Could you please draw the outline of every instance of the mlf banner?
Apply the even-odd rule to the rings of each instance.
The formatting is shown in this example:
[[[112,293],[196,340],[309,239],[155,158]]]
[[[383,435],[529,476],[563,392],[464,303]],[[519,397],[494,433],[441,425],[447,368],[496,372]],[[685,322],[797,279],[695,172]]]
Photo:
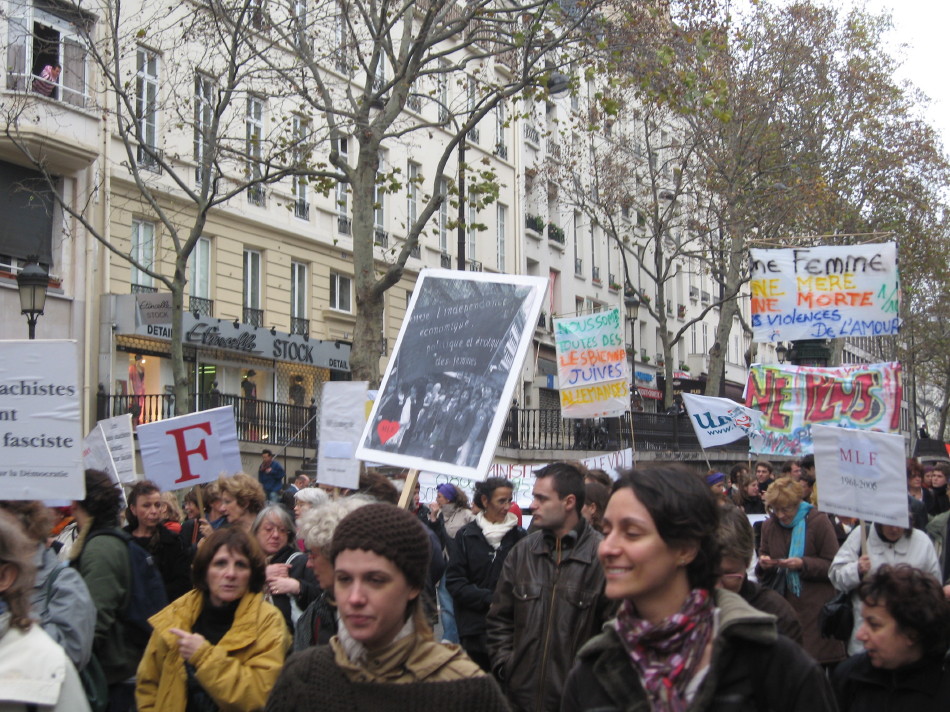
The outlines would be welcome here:
[[[682,398],[701,447],[705,448],[729,443],[750,435],[752,431],[758,429],[762,416],[761,412],[742,406],[727,398],[712,397],[683,393]]]
[[[630,408],[629,376],[619,308],[612,308],[594,314],[553,319],[558,365],[558,372],[562,417],[569,418],[611,417],[621,415]]]
[[[818,504],[821,511],[848,517],[854,517],[881,524],[908,528],[909,522],[904,445],[903,435],[826,426],[814,425],[812,429],[814,443]]]
[[[809,425],[822,424],[894,433],[900,430],[901,368],[897,361],[876,364],[848,365],[832,368],[753,364],[750,370],[745,397],[746,406],[762,411],[761,428],[750,435],[750,451],[765,454],[797,456],[812,452],[812,438]]]
[[[769,249],[751,249],[751,301],[753,340],[760,342],[774,342],[800,339],[841,338],[852,336],[879,336],[897,334],[900,324],[898,315],[899,291],[896,245],[892,242],[879,244]]]

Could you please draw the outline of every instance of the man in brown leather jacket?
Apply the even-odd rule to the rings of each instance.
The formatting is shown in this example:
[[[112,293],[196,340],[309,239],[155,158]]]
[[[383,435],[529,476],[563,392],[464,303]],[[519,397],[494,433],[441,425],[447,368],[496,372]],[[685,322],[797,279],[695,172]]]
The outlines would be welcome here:
[[[562,690],[579,648],[600,630],[602,623],[612,615],[613,607],[603,594],[605,578],[597,556],[597,549],[602,537],[588,525],[580,514],[585,492],[583,466],[562,462],[549,465],[536,472],[532,525],[541,528],[517,544],[506,558],[487,619],[487,639],[492,661],[492,669],[506,691],[514,709],[526,711],[555,711],[559,709]]]

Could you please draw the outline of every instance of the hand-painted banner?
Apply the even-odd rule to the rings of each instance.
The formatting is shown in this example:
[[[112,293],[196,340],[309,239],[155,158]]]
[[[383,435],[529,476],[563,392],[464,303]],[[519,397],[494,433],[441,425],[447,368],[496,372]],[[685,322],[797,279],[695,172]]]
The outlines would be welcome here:
[[[780,249],[751,249],[751,302],[753,339],[758,342],[773,342],[804,339],[894,335],[901,327],[898,312],[900,296],[895,242],[879,244]]]
[[[832,368],[752,364],[745,394],[745,406],[762,411],[761,428],[750,435],[750,451],[765,454],[797,456],[812,452],[811,424],[823,424],[894,433],[900,430],[901,367],[898,361],[864,365],[849,365]]]
[[[702,448],[726,444],[750,435],[751,431],[758,429],[762,413],[742,406],[727,398],[702,396],[683,392],[682,397],[692,425]]]
[[[562,417],[569,418],[611,417],[621,415],[630,408],[629,375],[622,331],[622,321],[619,308],[612,308],[594,314],[554,319],[554,327]]]
[[[905,528],[910,527],[905,472],[904,439],[902,435],[828,426],[814,425],[812,429],[817,480],[818,506],[822,511],[843,516],[860,518],[871,522]]]
[[[532,491],[536,479],[532,473],[550,462],[520,464],[510,463],[492,463],[487,476],[492,477],[504,477],[514,484],[512,500],[523,509],[529,508],[533,498]],[[449,483],[465,491],[470,501],[474,501],[474,487],[477,481],[463,476],[447,475],[424,471],[419,475],[420,491],[420,501],[426,503],[434,501],[438,484]],[[633,463],[633,450],[629,448],[624,450],[612,452],[581,460],[588,469],[602,469],[615,479],[620,471],[631,468]]]

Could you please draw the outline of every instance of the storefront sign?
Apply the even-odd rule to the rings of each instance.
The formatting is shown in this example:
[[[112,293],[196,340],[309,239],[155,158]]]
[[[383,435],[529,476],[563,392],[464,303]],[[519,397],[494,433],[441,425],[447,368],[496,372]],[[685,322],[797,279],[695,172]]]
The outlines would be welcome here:
[[[82,464],[82,437],[77,364],[81,363],[76,342],[64,340],[37,340],[33,341],[0,341],[0,498],[20,500],[83,500],[85,492]]]
[[[204,317],[196,318],[193,313],[188,311],[182,313],[183,344],[191,347],[229,351],[259,358],[349,372],[350,345],[342,343],[305,338],[301,335],[273,333],[268,329],[221,319]],[[159,304],[165,295],[120,295],[116,297],[115,317],[117,333],[152,337],[164,340],[171,340],[170,310],[165,320]],[[151,298],[153,320],[143,321],[137,300],[141,297]]]
[[[137,323],[146,325],[161,324],[167,324],[171,322],[172,308],[172,295],[168,293],[147,293],[143,294],[134,294],[137,310]]]
[[[221,475],[232,476],[242,470],[233,406],[226,406],[137,426],[137,431],[145,475],[163,490],[174,490],[214,481]]]

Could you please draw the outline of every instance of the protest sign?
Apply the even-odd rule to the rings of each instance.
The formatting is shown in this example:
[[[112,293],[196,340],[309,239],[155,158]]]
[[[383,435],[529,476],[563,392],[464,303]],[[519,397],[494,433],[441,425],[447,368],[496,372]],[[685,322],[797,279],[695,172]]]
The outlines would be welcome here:
[[[780,249],[751,249],[751,301],[753,340],[760,342],[772,342],[805,339],[892,335],[899,332],[899,285],[895,242],[878,244],[829,246]]]
[[[863,429],[874,429],[885,432],[898,432],[900,428],[901,368],[898,362],[859,365],[853,364],[830,368],[752,364],[746,388],[745,405],[763,413],[759,430],[750,433],[750,451],[765,454],[798,456],[812,452],[812,441],[809,426],[816,423]]]
[[[107,473],[116,484],[121,484],[103,431],[95,426],[83,440],[82,459],[83,469],[96,469]]]
[[[490,465],[542,304],[546,282],[545,278],[442,270],[425,270],[420,275],[377,397],[356,453],[358,458],[395,466],[481,479]]]
[[[82,500],[85,495],[84,478],[82,466],[82,441],[77,364],[81,363],[76,342],[67,340],[19,341],[0,341],[0,482],[0,499],[59,499]]]
[[[512,500],[523,509],[529,508],[533,498],[532,492],[536,478],[532,475],[536,470],[552,463],[546,462],[538,463],[493,463],[489,469],[487,477],[504,477],[514,484]],[[435,500],[437,485],[449,482],[467,493],[470,502],[474,497],[474,487],[476,482],[468,478],[430,472],[421,472],[419,477],[420,489],[420,502],[431,502]],[[580,460],[589,469],[602,469],[615,479],[620,471],[631,468],[633,463],[633,449],[627,449],[604,454]]]
[[[562,417],[569,418],[612,417],[621,415],[630,409],[629,375],[619,307],[592,314],[553,319]]]
[[[903,435],[829,426],[813,425],[811,429],[814,444],[815,466],[819,510],[842,516],[853,517],[876,523],[906,528],[910,526],[909,518],[904,443]]]
[[[116,475],[120,483],[132,485],[139,479],[135,470],[135,449],[132,422],[132,415],[129,413],[98,421],[96,428],[102,432],[108,447],[115,469]]]
[[[760,427],[761,412],[742,406],[727,398],[701,396],[685,392],[681,394],[692,425],[702,448],[726,444],[747,436]]]
[[[221,475],[232,476],[242,470],[233,406],[225,406],[138,426],[137,431],[145,475],[164,491],[179,489],[214,481]]]
[[[321,484],[352,489],[357,489],[359,480],[359,462],[354,455],[366,422],[368,382],[327,381],[323,384],[320,423],[317,481]]]

